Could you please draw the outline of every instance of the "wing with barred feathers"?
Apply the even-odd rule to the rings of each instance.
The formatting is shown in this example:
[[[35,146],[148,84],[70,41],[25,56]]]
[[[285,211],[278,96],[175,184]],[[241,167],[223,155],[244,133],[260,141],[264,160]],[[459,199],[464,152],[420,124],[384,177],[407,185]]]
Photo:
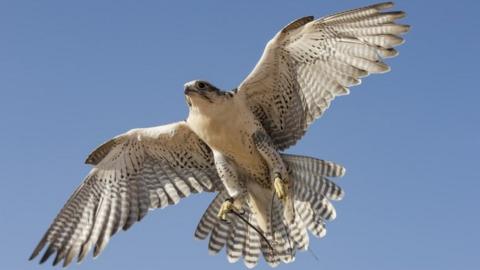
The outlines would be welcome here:
[[[180,199],[196,192],[224,190],[214,166],[213,158],[210,148],[195,135],[183,121],[169,125],[132,130],[116,137],[97,148],[87,159],[86,163],[95,165],[84,181],[73,194],[55,219],[34,251],[30,259],[35,258],[43,248],[48,247],[40,261],[42,263],[55,253],[54,266],[62,261],[66,267],[76,256],[80,262],[93,246],[95,257],[104,249],[110,238],[121,228],[125,230],[145,216],[149,209],[161,208],[178,203]]]
[[[316,20],[311,16],[301,18],[291,23],[281,30],[267,45],[261,58],[254,69],[241,84],[237,92],[245,97],[250,108],[262,124],[280,151],[296,143],[304,134],[311,123],[322,115],[335,97],[349,94],[349,87],[360,84],[360,78],[370,74],[387,72],[389,68],[381,59],[396,56],[398,52],[393,48],[402,43],[403,39],[400,35],[408,31],[409,26],[394,23],[405,16],[405,12],[386,12],[382,10],[393,7],[393,3],[389,2],[369,6],[324,17]]]

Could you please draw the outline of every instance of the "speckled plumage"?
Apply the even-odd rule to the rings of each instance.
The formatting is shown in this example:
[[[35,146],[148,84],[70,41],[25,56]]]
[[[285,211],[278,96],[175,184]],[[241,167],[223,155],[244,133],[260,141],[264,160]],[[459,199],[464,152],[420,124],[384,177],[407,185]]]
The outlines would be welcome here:
[[[194,234],[198,239],[210,237],[208,246],[209,252],[216,253],[225,247],[228,260],[233,263],[243,257],[246,266],[254,267],[262,255],[271,266],[294,260],[296,250],[308,249],[309,231],[316,237],[323,237],[326,232],[325,223],[337,217],[331,201],[340,200],[344,193],[330,178],[342,176],[346,171],[343,167],[332,162],[301,156],[289,155],[279,152],[298,142],[312,122],[323,114],[335,97],[348,94],[350,87],[359,84],[361,77],[390,70],[381,58],[396,56],[394,47],[404,42],[400,35],[408,31],[408,26],[396,24],[395,20],[403,18],[404,12],[382,12],[393,3],[382,3],[329,16],[315,20],[311,16],[298,19],[285,27],[268,43],[260,60],[249,76],[232,92],[222,91],[205,81],[194,81],[186,84],[185,91],[190,111],[187,120],[163,126],[131,130],[108,141],[92,152],[85,162],[95,166],[64,206],[32,254],[31,260],[46,247],[41,263],[55,253],[54,265],[61,262],[66,267],[76,256],[80,262],[93,247],[95,257],[105,248],[111,236],[121,229],[125,230],[145,216],[149,209],[162,208],[179,202],[181,198],[204,191],[218,193],[203,215]],[[216,217],[224,201],[232,198],[241,217],[229,212],[227,223]],[[277,198],[272,186],[275,178],[284,179],[287,193],[284,199]]]

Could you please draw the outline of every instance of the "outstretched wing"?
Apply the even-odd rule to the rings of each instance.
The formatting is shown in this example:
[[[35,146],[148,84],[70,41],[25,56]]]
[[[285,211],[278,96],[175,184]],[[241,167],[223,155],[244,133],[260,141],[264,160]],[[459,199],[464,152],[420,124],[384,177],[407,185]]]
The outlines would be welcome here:
[[[103,250],[112,235],[120,229],[127,230],[130,226],[144,217],[149,209],[166,207],[168,205],[178,203],[180,199],[194,193],[221,189],[222,185],[217,175],[210,148],[195,135],[183,121],[169,125],[133,130],[116,137],[102,145],[89,156],[86,163],[95,165],[81,185],[76,190],[62,209],[34,251],[30,259],[34,259],[45,246],[48,246],[40,262],[42,263],[56,252],[55,265],[63,260],[63,266],[67,265],[78,255],[78,261],[82,260],[93,246],[95,257]]]
[[[396,24],[395,20],[405,17],[404,12],[382,12],[382,10],[393,7],[393,3],[382,3],[366,7],[340,13],[315,20],[311,16],[298,19],[285,27],[268,43],[261,58],[254,69],[238,88],[238,94],[245,96],[249,106],[271,137],[278,149],[282,150],[296,143],[304,134],[310,123],[322,115],[336,96],[348,95],[349,87],[360,84],[360,78],[370,74],[387,72],[389,68],[381,59],[396,56],[398,52],[393,48],[402,43],[403,39],[399,35],[408,31],[409,26]]]

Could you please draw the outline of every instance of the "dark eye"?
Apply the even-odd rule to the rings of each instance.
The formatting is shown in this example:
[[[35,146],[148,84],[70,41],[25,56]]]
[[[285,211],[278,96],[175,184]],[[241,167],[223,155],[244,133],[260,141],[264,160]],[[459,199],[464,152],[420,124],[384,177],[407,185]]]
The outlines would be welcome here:
[[[207,85],[203,82],[198,82],[197,85],[198,89],[204,89],[206,86]]]

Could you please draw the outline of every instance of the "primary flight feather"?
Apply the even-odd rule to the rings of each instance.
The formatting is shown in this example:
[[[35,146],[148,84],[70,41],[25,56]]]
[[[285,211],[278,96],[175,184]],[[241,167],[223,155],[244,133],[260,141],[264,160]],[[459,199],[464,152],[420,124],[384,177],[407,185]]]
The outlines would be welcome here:
[[[336,214],[331,202],[343,198],[343,190],[329,179],[342,176],[346,171],[343,167],[332,162],[309,157],[286,154],[279,152],[296,143],[305,133],[309,125],[323,114],[335,97],[349,94],[349,87],[360,84],[361,78],[373,73],[382,73],[390,70],[382,59],[398,55],[394,47],[404,42],[401,36],[410,27],[394,22],[406,15],[402,12],[385,12],[394,5],[390,1],[315,19],[311,16],[298,19],[286,26],[269,41],[259,62],[237,89],[231,92],[223,91],[206,81],[193,81],[184,85],[189,112],[188,120],[157,127],[133,129],[110,140],[93,151],[86,160],[93,168],[59,213],[33,252],[30,259],[34,258],[46,247],[40,263],[55,255],[53,265],[63,262],[65,267],[75,258],[81,262],[91,249],[95,257],[105,248],[111,236],[121,229],[125,230],[145,216],[149,209],[162,208],[178,202],[191,194],[205,191],[218,193],[203,215],[194,234],[199,239],[209,238],[208,249],[215,254],[225,247],[228,260],[233,263],[242,257],[247,267],[255,267],[261,254],[270,266],[294,260],[296,250],[307,250],[309,241],[308,231],[319,238],[326,234],[325,222],[334,219]]]

